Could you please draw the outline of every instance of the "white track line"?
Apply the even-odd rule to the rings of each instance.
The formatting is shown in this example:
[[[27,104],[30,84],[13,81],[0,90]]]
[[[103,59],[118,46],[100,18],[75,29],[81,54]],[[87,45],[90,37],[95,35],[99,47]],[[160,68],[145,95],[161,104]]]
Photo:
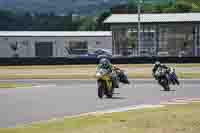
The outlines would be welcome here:
[[[79,114],[78,115],[66,116],[65,116],[61,118],[53,118],[49,120],[43,120],[36,122],[32,122],[29,124],[20,124],[15,126],[17,127],[12,127],[10,128],[23,127],[27,127],[32,124],[40,124],[48,122],[61,121],[65,120],[63,119],[75,118],[87,116],[88,116],[92,115],[90,116],[101,115],[106,114],[119,112],[123,112],[133,110],[135,110],[149,108],[160,108],[166,106],[164,105],[140,105],[136,106],[130,106],[113,109],[110,109],[102,111],[91,112]]]
[[[58,85],[50,84],[48,85],[40,85],[32,86],[37,88],[46,87],[56,87]]]

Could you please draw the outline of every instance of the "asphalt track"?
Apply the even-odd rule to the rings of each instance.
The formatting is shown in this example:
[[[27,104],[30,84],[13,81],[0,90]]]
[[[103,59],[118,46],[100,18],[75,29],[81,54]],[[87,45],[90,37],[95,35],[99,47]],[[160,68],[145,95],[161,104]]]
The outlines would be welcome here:
[[[172,87],[172,91],[168,92],[164,92],[160,86],[156,82],[152,80],[132,80],[130,85],[125,85],[121,84],[119,89],[116,89],[113,99],[107,99],[105,98],[101,100],[97,97],[96,84],[96,80],[6,80],[2,81],[2,79],[0,82],[13,82],[32,83],[37,86],[30,88],[4,89],[0,89],[0,128],[13,127],[20,124],[28,124],[34,121],[47,120],[54,118],[61,118],[65,116],[75,115],[83,113],[98,111],[136,105],[145,104],[158,104],[162,101],[167,101],[174,98],[200,98],[200,80],[181,80],[181,85]]]

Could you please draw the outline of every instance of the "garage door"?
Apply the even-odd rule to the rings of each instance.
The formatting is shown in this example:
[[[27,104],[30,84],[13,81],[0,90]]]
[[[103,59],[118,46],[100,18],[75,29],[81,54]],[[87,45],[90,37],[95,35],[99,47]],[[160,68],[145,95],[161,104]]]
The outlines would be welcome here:
[[[35,55],[38,57],[49,57],[53,56],[53,43],[51,42],[39,42],[35,43]]]

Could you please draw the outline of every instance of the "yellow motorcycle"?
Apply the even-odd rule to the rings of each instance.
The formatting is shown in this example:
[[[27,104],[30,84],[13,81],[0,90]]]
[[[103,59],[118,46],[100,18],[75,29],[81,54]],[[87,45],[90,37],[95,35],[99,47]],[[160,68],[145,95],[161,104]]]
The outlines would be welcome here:
[[[99,98],[103,98],[104,94],[105,95],[109,98],[112,98],[114,90],[112,79],[110,75],[108,74],[108,70],[104,69],[100,68],[102,69],[97,69],[96,74],[97,81],[98,91],[98,96]]]

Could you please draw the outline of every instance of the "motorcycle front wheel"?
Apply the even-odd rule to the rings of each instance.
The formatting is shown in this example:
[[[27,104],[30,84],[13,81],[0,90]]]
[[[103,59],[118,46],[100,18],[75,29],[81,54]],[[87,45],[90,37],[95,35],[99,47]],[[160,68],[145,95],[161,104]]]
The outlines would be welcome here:
[[[107,98],[112,98],[113,96],[114,90],[113,86],[112,89],[110,91],[106,91],[106,94]]]
[[[160,81],[160,85],[164,88],[164,91],[170,91],[170,87],[168,82],[167,79],[163,79]]]
[[[165,92],[166,91],[170,91],[170,88],[168,84],[167,84],[163,86]]]
[[[104,94],[104,86],[103,81],[99,81],[97,82],[98,84],[98,96],[101,100],[103,98]]]

